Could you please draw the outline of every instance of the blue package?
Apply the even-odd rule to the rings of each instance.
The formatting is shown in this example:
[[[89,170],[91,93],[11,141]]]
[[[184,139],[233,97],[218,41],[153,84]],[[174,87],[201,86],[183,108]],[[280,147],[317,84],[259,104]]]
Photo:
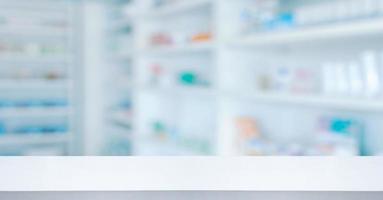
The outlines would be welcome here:
[[[120,103],[119,107],[126,109],[130,109],[132,106],[131,102],[129,101],[124,101]]]
[[[350,118],[330,117],[325,117],[320,120],[320,129],[322,133],[324,133],[332,135],[337,137],[340,136],[346,138],[353,138],[357,140],[361,140],[363,139],[364,129],[364,124],[362,121]]]
[[[42,103],[44,106],[53,107],[63,107],[68,106],[68,101],[65,99],[57,99],[53,100],[46,100],[42,101]]]
[[[37,133],[41,132],[42,129],[38,127],[34,126],[23,126],[25,127],[20,127],[15,130],[16,133],[23,134]]]
[[[13,103],[11,101],[7,100],[0,100],[0,108],[6,108],[14,106],[13,105]]]
[[[19,106],[26,107],[37,107],[42,105],[41,102],[42,101],[36,100],[24,100],[26,101],[19,102]]]
[[[0,122],[0,135],[2,135],[6,134],[6,128],[4,124]]]
[[[349,119],[333,118],[330,122],[329,129],[333,134],[340,135],[348,137],[356,137],[361,134],[362,134],[363,130],[363,127],[361,123],[355,120]]]
[[[268,31],[281,29],[290,28],[294,26],[295,22],[295,18],[293,13],[281,13],[273,19],[265,22],[263,24],[264,28]]]
[[[68,132],[68,127],[65,125],[50,125],[52,126],[47,126],[43,127],[41,132],[46,133],[63,133]]]

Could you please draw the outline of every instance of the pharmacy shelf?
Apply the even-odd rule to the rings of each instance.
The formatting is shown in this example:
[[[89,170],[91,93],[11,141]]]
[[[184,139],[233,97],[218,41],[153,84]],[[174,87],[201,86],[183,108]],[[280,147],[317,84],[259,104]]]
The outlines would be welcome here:
[[[269,32],[253,34],[243,37],[232,42],[232,46],[255,46],[278,45],[299,43],[308,42],[319,42],[326,41],[339,38],[346,39],[346,38],[351,39],[360,36],[378,36],[383,33],[383,18],[374,18],[376,19],[361,20],[341,23],[336,23],[329,25],[320,25],[312,27],[304,28],[298,28],[290,30],[282,31]]]
[[[134,22],[132,18],[124,17],[125,18],[115,20],[113,21],[110,27],[111,31],[117,31],[127,26],[132,26]]]
[[[166,95],[183,95],[202,96],[215,96],[217,93],[215,89],[209,87],[189,86],[183,86],[165,87],[143,86],[138,89],[138,91],[143,92],[151,92]]]
[[[116,121],[112,120],[114,121],[109,121],[111,126],[114,130],[117,129],[121,131],[112,131],[118,133],[114,135],[117,135],[124,136],[124,138],[131,139],[132,139],[131,134],[133,131],[132,125],[130,122],[130,124],[124,121]]]
[[[0,7],[1,7],[5,10],[10,10],[16,12],[21,12],[25,10],[29,12],[38,12],[43,13],[48,12],[61,13],[65,14],[70,11],[71,11],[71,7],[70,3],[64,1],[60,1],[54,2],[47,0],[39,0],[39,2],[23,1],[11,2],[13,1],[7,1],[1,0],[0,3]]]
[[[118,90],[122,93],[125,93],[130,90],[132,91],[136,89],[137,89],[133,83],[132,84],[132,80],[129,80],[126,78],[113,77],[116,79],[112,80],[105,81],[104,88],[106,91],[110,91],[110,85],[113,85],[113,88]]]
[[[202,152],[192,147],[189,147],[184,145],[180,142],[173,139],[166,139],[162,140],[158,138],[156,138],[152,136],[148,136],[148,134],[144,134],[147,136],[135,137],[135,141],[137,145],[137,148],[135,153],[141,156],[151,156],[166,155],[181,156],[210,155],[203,152]]]
[[[188,44],[176,46],[171,46],[153,47],[149,47],[143,48],[140,52],[140,54],[159,55],[176,55],[180,54],[197,53],[204,53],[208,52],[213,51],[215,46],[213,42],[204,42],[202,43]]]
[[[65,143],[69,141],[69,137],[70,133],[31,133],[27,135],[25,134],[8,134],[8,133],[5,135],[0,135],[0,146],[16,146],[14,145],[23,146],[35,145],[44,144],[56,144]]]
[[[257,102],[271,103],[284,104],[292,104],[304,106],[322,107],[329,108],[344,110],[356,111],[371,112],[383,112],[383,100],[379,99],[374,100],[368,99],[357,99],[341,97],[329,97],[318,95],[303,95],[283,94],[271,92],[259,92],[258,94],[240,93],[242,94],[234,93],[230,94],[230,96],[246,100]]]
[[[117,79],[112,83],[118,86],[119,88],[128,89],[134,89],[134,83],[133,85],[132,80],[130,80],[127,78],[123,78],[121,79]]]
[[[120,127],[126,127],[126,128],[131,130],[133,122],[132,124],[133,119],[131,117],[127,116],[127,113],[123,111],[113,111],[111,115],[110,113],[109,121],[119,126]]]
[[[168,17],[166,16],[178,15],[190,12],[191,11],[197,10],[205,7],[211,5],[212,1],[213,0],[192,0],[194,1],[187,0],[183,0],[172,4],[161,6],[163,7],[155,8],[153,9],[143,15],[143,17],[149,18]]]
[[[0,15],[7,16],[19,16],[21,13],[23,17],[24,16],[26,15],[30,17],[30,18],[45,19],[52,19],[52,18],[60,20],[66,20],[68,16],[68,13],[66,12],[60,12],[53,10],[46,10],[43,12],[40,10],[35,10],[28,6],[28,9],[19,9],[13,6],[6,9],[4,9],[0,10]],[[0,0],[0,4],[1,6],[1,2]]]
[[[121,61],[128,60],[132,60],[134,58],[135,54],[134,52],[117,52],[119,53],[115,53],[108,58],[113,61],[114,60]]]
[[[57,91],[67,102],[73,102],[76,95],[74,84],[78,77],[72,77],[72,72],[76,66],[77,58],[76,52],[69,50],[76,47],[77,33],[77,23],[73,20],[78,18],[77,8],[80,6],[73,2],[42,0],[37,0],[33,2],[26,0],[14,2],[4,0],[0,0],[0,15],[4,16],[7,20],[1,25],[0,38],[8,39],[27,49],[16,51],[4,51],[0,52],[0,65],[12,74],[17,73],[20,67],[31,66],[31,70],[37,67],[37,71],[50,71],[56,68],[60,68],[68,73],[68,77],[56,79],[51,79],[47,77],[3,77],[0,81],[0,91],[3,93],[16,96],[24,93],[33,94],[34,98],[40,99],[41,95],[49,99],[52,94],[55,100]],[[47,122],[47,119],[56,118],[58,119],[65,118],[68,124],[69,130],[65,133],[61,133],[53,131],[47,133],[43,132],[29,133],[10,133],[0,134],[0,146],[16,147],[21,151],[23,150],[17,146],[36,147],[42,144],[60,144],[60,148],[65,145],[71,154],[75,151],[71,135],[74,134],[72,127],[76,127],[74,112],[75,107],[69,106],[58,107],[50,106],[36,106],[34,107],[9,107],[0,109],[0,117],[23,124],[30,120],[36,121],[36,123]],[[42,43],[45,45],[52,45],[52,50],[47,49],[43,53],[41,50],[35,51],[29,51],[27,46],[31,43]],[[28,18],[30,22],[26,24],[21,22],[24,18]],[[55,49],[56,45],[62,45],[62,49]],[[58,23],[56,26],[51,23]]]
[[[118,138],[119,140],[126,141],[130,141],[134,138],[133,137],[131,130],[128,130],[123,127],[114,127],[111,129],[107,129],[107,136],[112,136],[114,138]],[[129,155],[128,153],[127,155]]]
[[[67,37],[70,35],[68,30],[47,29],[40,28],[42,29],[35,28],[37,29],[33,30],[35,29],[27,29],[29,30],[21,29],[20,30],[14,29],[9,29],[5,28],[0,30],[0,36],[3,38],[21,38],[25,39],[26,38],[62,38]]]
[[[69,56],[64,55],[62,56],[42,56],[22,55],[1,55],[0,53],[0,63],[71,63],[71,57]]]
[[[0,80],[0,90],[9,89],[15,90],[26,89],[37,89],[41,90],[60,89],[69,89],[71,85],[72,81],[66,80]]]
[[[63,116],[67,116],[71,114],[72,110],[68,108],[64,107],[65,108],[12,108],[0,109],[0,117],[48,117]]]

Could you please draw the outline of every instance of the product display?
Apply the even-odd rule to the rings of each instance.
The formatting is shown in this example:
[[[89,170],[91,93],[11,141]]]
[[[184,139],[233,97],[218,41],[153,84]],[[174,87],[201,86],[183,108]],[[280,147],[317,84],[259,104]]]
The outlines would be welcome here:
[[[11,122],[3,122],[5,123],[0,122],[0,134],[2,135],[17,134],[43,134],[68,133],[69,129],[70,128],[66,125],[58,124],[36,124],[26,125],[28,124],[14,126]]]
[[[323,1],[317,1],[314,3],[302,3],[295,7],[287,9],[282,9],[280,8],[289,7],[284,4],[288,1],[270,0],[253,0],[250,6],[246,7],[242,12],[241,16],[241,20],[243,24],[243,32],[247,33],[257,31],[271,31],[289,29],[310,26],[312,26],[342,22],[353,20],[366,19],[382,15],[381,8],[381,0],[345,0]]]
[[[201,75],[195,72],[188,71],[184,71],[179,73],[179,82],[181,85],[192,86],[208,87],[209,86],[209,82],[203,79]]]
[[[67,99],[0,99],[0,109],[9,108],[28,108],[43,107],[47,108],[58,107],[68,107],[69,105]]]
[[[0,27],[4,28],[5,29],[27,29],[25,28],[32,29],[45,29],[49,28],[59,30],[65,30],[69,28],[70,26],[65,18],[58,18],[60,17],[51,18],[37,19],[28,17],[24,15],[17,16],[9,14],[3,13],[1,14],[0,15]]]
[[[153,46],[180,46],[190,44],[195,44],[207,42],[212,41],[213,37],[211,32],[198,32],[190,34],[184,33],[172,33],[161,32],[157,33],[154,33],[150,38],[150,45]]]
[[[30,133],[37,134],[35,133],[41,134],[50,133],[48,134],[57,133],[67,133],[68,131],[68,127],[64,125],[45,125],[39,126],[35,125],[31,125],[29,126],[25,126],[17,128],[14,129],[13,133],[18,134],[26,134]]]
[[[267,138],[266,135],[262,134],[256,121],[251,117],[240,117],[235,120],[238,130],[238,145],[240,154],[249,155],[272,155],[317,156],[350,156],[363,155],[362,145],[365,127],[361,121],[351,118],[325,117],[321,117],[318,121],[318,127],[314,130],[315,134],[305,142],[299,143],[295,142],[285,143],[276,142]]]
[[[67,78],[67,76],[65,70],[59,69],[61,68],[53,69],[41,69],[27,68],[29,67],[22,68],[16,67],[13,69],[8,71],[0,70],[0,80],[4,79],[5,80],[62,80]]]
[[[151,135],[155,142],[170,146],[175,146],[182,151],[187,150],[185,151],[190,151],[198,155],[208,155],[211,151],[211,146],[208,140],[201,138],[190,136],[185,135],[181,133],[178,129],[160,121],[155,121],[152,125],[152,131]],[[173,152],[176,153],[178,152]]]
[[[110,119],[111,123],[116,126],[122,128],[123,128],[128,131],[133,129],[132,122],[132,120],[134,116],[132,104],[130,100],[127,100],[122,102],[115,107],[107,111],[112,113]]]
[[[202,73],[197,72],[193,71],[186,71],[180,70],[182,71],[177,72],[171,68],[167,68],[163,67],[159,64],[153,64],[150,69],[151,71],[150,70],[151,77],[150,75],[149,85],[159,87],[170,88],[178,86],[178,85],[183,86],[207,87],[210,85],[209,81],[204,78]]]
[[[257,88],[262,91],[269,91],[294,94],[314,94],[349,97],[362,98],[377,98],[383,96],[383,65],[379,60],[379,52],[373,51],[365,51],[359,56],[359,59],[344,61],[325,62],[321,65],[321,69],[319,72],[316,68],[310,67],[305,68],[289,67],[281,67],[265,73],[257,73]]]
[[[75,21],[79,19],[75,11],[76,5],[69,3],[37,0],[32,2],[26,1],[2,1],[0,11],[0,124],[0,154],[19,155],[69,155],[73,150],[73,140],[67,138],[75,138],[79,134],[73,122],[80,119],[71,113],[77,114],[77,101],[78,87],[73,87],[78,77],[77,72],[82,66],[76,61],[82,58],[77,53],[81,42]]]
[[[238,129],[238,142],[239,150],[241,154],[250,155],[270,155],[273,148],[270,142],[263,137],[255,120],[250,117],[239,117],[236,121],[236,125]]]
[[[362,151],[361,149],[364,133],[365,128],[363,124],[360,120],[346,118],[328,117],[324,117],[319,120],[319,132],[317,135],[315,147],[310,150],[310,154],[317,155],[325,155],[346,156],[350,156],[361,155]]]
[[[262,91],[270,91],[286,93],[298,94],[302,94],[313,93],[317,92],[319,88],[318,83],[318,76],[312,68],[299,68],[285,67],[281,67],[275,69],[270,72],[258,74],[256,78],[257,82],[257,88]]]
[[[164,156],[171,155],[220,156],[243,155],[272,156],[374,156],[383,153],[382,131],[383,107],[383,0],[133,0],[87,1],[17,0],[3,0],[0,9],[0,154],[26,155],[36,153],[52,152],[48,147],[61,150],[57,155],[107,155],[136,156],[145,155]]]
[[[130,142],[123,139],[121,138],[115,137],[108,140],[103,148],[102,153],[102,155],[111,156],[126,156],[131,154],[132,152],[132,145]]]
[[[22,56],[48,56],[61,55],[66,53],[67,51],[65,47],[65,46],[59,44],[55,45],[51,44],[35,43],[30,42],[26,43],[19,43],[7,41],[0,41],[0,54],[3,55],[8,55],[13,56],[11,55]]]
[[[182,1],[180,0],[151,0],[151,5],[153,9],[159,8],[169,5],[173,5],[178,3]]]
[[[135,53],[135,24],[133,19],[138,10],[134,6],[134,1],[126,1],[122,0],[106,6],[106,19],[108,31],[106,37],[107,50],[108,64],[104,67],[108,67],[108,71],[104,77],[108,85],[103,92],[104,103],[102,120],[104,122],[100,128],[99,136],[103,138],[101,142],[97,153],[106,156],[125,156],[132,155],[134,143],[133,139],[135,136],[133,133],[135,126],[134,122],[135,118],[135,103],[132,96],[132,90],[135,84],[134,80],[133,61]]]
[[[1,122],[0,123],[0,136],[6,134],[6,129],[5,125]]]
[[[383,64],[379,64],[378,52],[369,51],[365,51],[360,57],[361,57],[358,61],[344,62],[330,62],[323,65],[323,79],[322,77],[323,85],[323,90],[324,94],[343,96],[365,97],[370,98],[376,98],[383,94],[382,82],[383,80],[382,74],[383,68]]]

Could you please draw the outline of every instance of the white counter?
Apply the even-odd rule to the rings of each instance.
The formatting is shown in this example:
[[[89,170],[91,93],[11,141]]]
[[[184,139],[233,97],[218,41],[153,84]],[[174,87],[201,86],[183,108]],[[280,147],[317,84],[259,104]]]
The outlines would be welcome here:
[[[207,157],[1,157],[0,162],[0,191],[140,191],[144,190],[165,191],[179,190],[234,191],[383,191],[383,157],[353,158],[326,158],[312,157],[308,158],[296,157],[239,157],[235,158]]]

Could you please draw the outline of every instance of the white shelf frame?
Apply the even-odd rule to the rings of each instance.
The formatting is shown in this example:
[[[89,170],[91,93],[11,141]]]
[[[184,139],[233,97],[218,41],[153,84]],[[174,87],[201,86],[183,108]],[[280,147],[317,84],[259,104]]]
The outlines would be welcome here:
[[[161,7],[153,9],[149,9],[146,13],[142,14],[143,19],[144,18],[160,18],[165,17],[172,16],[185,13],[186,12],[191,11],[207,6],[212,5],[213,1],[214,0],[195,0],[191,1],[187,0],[182,0],[177,2],[172,5],[165,5]]]
[[[377,99],[360,98],[346,97],[332,96],[309,94],[293,94],[274,92],[253,92],[253,94],[239,93],[232,92],[234,93],[228,93],[228,98],[232,97],[236,99],[251,101],[256,103],[277,104],[298,105],[312,107],[332,108],[338,110],[342,110],[363,112],[367,112],[378,113],[383,112],[383,99]]]
[[[200,42],[202,43],[188,44],[181,45],[175,46],[167,46],[149,47],[145,47],[138,52],[142,55],[177,55],[181,54],[200,53],[213,52],[215,47],[215,46],[214,42]]]

